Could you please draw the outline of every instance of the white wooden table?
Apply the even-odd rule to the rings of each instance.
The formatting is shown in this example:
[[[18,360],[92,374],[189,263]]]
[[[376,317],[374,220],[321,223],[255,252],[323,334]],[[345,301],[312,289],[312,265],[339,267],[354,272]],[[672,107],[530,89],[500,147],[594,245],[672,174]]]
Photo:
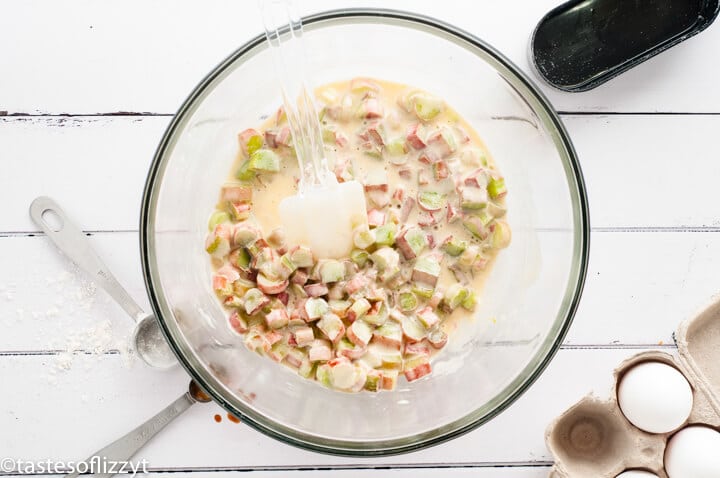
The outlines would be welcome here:
[[[79,460],[149,417],[184,391],[188,381],[183,371],[156,372],[113,352],[129,334],[131,322],[101,291],[94,292],[30,221],[26,210],[33,197],[44,194],[56,198],[86,231],[120,281],[147,308],[138,252],[138,213],[146,171],[159,138],[177,107],[200,78],[238,45],[260,32],[255,2],[222,0],[183,2],[168,0],[0,0],[0,363],[0,457],[30,460]],[[720,127],[720,26],[716,26],[590,93],[564,94],[542,87],[562,115],[577,149],[587,181],[593,230],[590,266],[583,300],[567,340],[543,376],[516,404],[490,423],[452,442],[409,455],[372,459],[328,457],[283,445],[243,425],[212,419],[222,411],[215,404],[194,407],[139,454],[154,472],[220,476],[233,470],[252,471],[252,477],[320,476],[369,477],[377,467],[392,469],[382,474],[399,477],[546,477],[551,461],[542,437],[549,421],[591,389],[603,395],[609,391],[611,371],[624,357],[646,348],[672,348],[672,334],[679,321],[695,312],[720,290],[720,157],[718,150]],[[491,43],[527,71],[527,39],[536,21],[558,1],[473,2],[416,0],[392,4],[451,22]],[[82,341],[93,327],[110,332],[96,352],[67,357],[57,351]],[[308,0],[301,8],[306,13],[342,6],[388,6],[388,1]]]

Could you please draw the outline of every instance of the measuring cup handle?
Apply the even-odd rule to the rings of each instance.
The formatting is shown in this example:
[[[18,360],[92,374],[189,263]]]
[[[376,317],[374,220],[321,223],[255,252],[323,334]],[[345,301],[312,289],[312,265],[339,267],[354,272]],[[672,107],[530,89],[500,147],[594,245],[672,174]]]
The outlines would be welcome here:
[[[143,311],[115,278],[93,249],[84,233],[69,219],[61,208],[52,198],[42,196],[37,198],[31,203],[29,211],[31,218],[35,223],[73,263],[83,270],[101,287],[136,321],[146,315]],[[57,230],[42,216],[47,213],[53,213],[60,221]]]
[[[133,430],[97,452],[87,459],[85,463],[98,464],[116,462],[127,462],[151,439],[166,426],[196,402],[189,393],[185,393],[166,408]],[[109,478],[117,472],[107,473],[97,472],[102,470],[93,470],[93,477]],[[77,478],[79,473],[70,473],[63,478]],[[93,461],[95,457],[99,458]]]

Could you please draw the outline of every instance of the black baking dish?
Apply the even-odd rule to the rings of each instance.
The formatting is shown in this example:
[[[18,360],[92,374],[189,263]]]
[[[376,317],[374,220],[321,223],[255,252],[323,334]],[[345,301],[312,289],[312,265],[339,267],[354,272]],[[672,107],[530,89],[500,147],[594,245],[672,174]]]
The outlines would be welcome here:
[[[539,76],[552,86],[564,91],[577,92],[592,89],[634,66],[704,30],[714,21],[720,9],[720,0],[571,0],[553,9],[542,18],[533,32],[530,43],[530,61]]]

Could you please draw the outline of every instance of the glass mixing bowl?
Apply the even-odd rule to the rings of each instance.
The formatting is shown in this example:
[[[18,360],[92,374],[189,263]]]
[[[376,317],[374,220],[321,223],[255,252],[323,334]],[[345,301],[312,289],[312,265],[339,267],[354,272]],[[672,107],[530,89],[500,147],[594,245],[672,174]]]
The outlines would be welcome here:
[[[485,287],[475,319],[464,322],[433,362],[433,375],[408,385],[403,378],[392,392],[348,394],[330,390],[302,378],[288,368],[248,351],[227,325],[226,315],[211,289],[211,266],[203,247],[208,219],[237,150],[237,132],[257,125],[280,105],[279,85],[274,79],[271,55],[261,35],[240,48],[214,70],[195,89],[174,118],[160,143],[148,176],[141,218],[141,246],[145,278],[153,309],[170,344],[188,373],[223,407],[257,429],[284,442],[321,452],[350,455],[381,455],[414,450],[449,439],[485,423],[516,400],[541,373],[561,343],[576,309],[586,273],[589,233],[586,195],[578,162],[565,129],[548,101],[519,69],[483,41],[444,23],[407,13],[378,10],[344,10],[320,14],[304,19],[310,81],[315,85],[364,75],[409,84],[441,96],[467,120],[486,142],[508,184],[508,219],[513,231],[512,246],[501,252]]]

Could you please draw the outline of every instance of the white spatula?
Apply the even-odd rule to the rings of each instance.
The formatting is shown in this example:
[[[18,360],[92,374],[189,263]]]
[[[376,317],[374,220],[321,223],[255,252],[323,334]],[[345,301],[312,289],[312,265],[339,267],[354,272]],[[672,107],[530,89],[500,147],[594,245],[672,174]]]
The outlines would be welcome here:
[[[282,200],[279,206],[280,217],[290,244],[309,246],[318,258],[339,258],[348,256],[353,246],[353,229],[360,226],[367,227],[367,214],[362,185],[356,181],[338,183],[335,176],[329,169],[317,113],[311,95],[306,87],[304,70],[305,56],[302,41],[302,23],[289,0],[260,0],[266,36],[272,52],[282,93],[284,107],[291,130],[300,171],[300,178],[297,194]]]

